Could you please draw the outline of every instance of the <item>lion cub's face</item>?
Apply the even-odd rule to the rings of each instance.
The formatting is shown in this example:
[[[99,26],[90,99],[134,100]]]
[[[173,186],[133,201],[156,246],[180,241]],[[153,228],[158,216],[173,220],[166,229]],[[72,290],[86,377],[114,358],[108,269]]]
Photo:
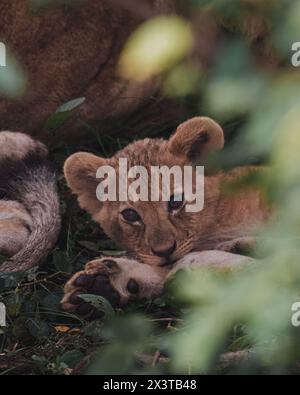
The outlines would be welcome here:
[[[135,142],[125,148],[110,159],[105,159],[86,153],[79,153],[71,156],[65,163],[65,176],[70,187],[77,196],[81,207],[88,211],[110,237],[129,251],[135,252],[144,263],[163,266],[176,261],[194,249],[194,244],[205,232],[212,220],[212,215],[209,204],[203,211],[194,213],[186,211],[186,205],[192,203],[186,195],[184,187],[179,188],[172,176],[170,184],[170,197],[168,201],[161,201],[163,183],[158,184],[160,201],[133,201],[129,199],[120,201],[117,187],[117,201],[109,201],[101,202],[97,199],[96,191],[100,181],[96,177],[97,170],[103,166],[110,166],[115,170],[118,180],[120,159],[127,159],[128,169],[137,166],[143,166],[151,175],[151,166],[165,166],[169,168],[176,166],[184,171],[184,167],[193,164],[198,158],[223,147],[224,143],[223,131],[215,122],[207,118],[194,118],[181,125],[173,136],[167,141],[160,139],[147,139]],[[215,192],[206,181],[204,190],[206,202],[213,201]],[[151,197],[151,176],[146,181],[146,187]],[[192,183],[194,192],[196,179],[195,170],[193,171]],[[135,180],[128,179],[128,188]]]

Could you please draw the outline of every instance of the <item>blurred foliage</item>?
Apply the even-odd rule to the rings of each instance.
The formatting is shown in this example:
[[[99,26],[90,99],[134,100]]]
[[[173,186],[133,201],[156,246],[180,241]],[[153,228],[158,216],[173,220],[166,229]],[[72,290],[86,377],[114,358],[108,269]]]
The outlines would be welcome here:
[[[27,87],[27,83],[26,76],[21,66],[10,51],[9,48],[5,47],[6,57],[6,66],[0,66],[0,95],[4,95],[10,98],[15,99],[20,97],[24,94]]]
[[[244,348],[251,349],[250,358],[234,367],[235,371],[243,373],[263,372],[274,373],[292,372],[300,358],[299,340],[300,332],[291,325],[292,306],[300,297],[299,235],[300,231],[300,154],[299,100],[300,76],[299,71],[291,65],[292,44],[299,41],[300,1],[249,1],[235,0],[225,1],[191,1],[192,14],[204,12],[214,16],[223,27],[212,62],[208,69],[194,56],[187,59],[181,56],[167,65],[163,62],[160,71],[164,77],[164,93],[173,97],[190,96],[199,103],[198,112],[212,117],[226,125],[241,120],[236,136],[218,159],[218,166],[222,167],[261,162],[272,166],[258,181],[265,190],[271,203],[278,213],[261,233],[261,245],[265,258],[251,268],[231,276],[199,270],[191,274],[180,275],[172,292],[187,308],[182,311],[183,320],[174,333],[162,337],[160,346],[171,358],[169,369],[174,373],[203,373],[213,371],[221,354],[231,349],[233,344],[244,343]],[[264,47],[257,49],[262,40],[245,33],[248,16],[265,19],[270,38],[264,42]],[[133,63],[138,67],[138,59],[147,48],[147,38],[139,37],[139,43],[131,53]],[[157,67],[152,70],[153,75],[157,74],[160,63],[159,52],[151,54]],[[239,337],[232,343],[232,334],[237,325],[242,325],[243,329]],[[148,31],[148,35],[154,39],[158,33]],[[176,46],[176,35],[168,50]],[[200,39],[195,36],[194,43]]]
[[[180,18],[175,16],[159,16],[159,17],[151,19],[138,28],[133,35],[127,42],[120,60],[120,72],[123,77],[139,81],[143,81],[163,71],[168,70],[181,59],[185,57],[190,50],[193,44],[193,37],[191,28],[187,22]]]
[[[144,373],[293,373],[299,371],[300,349],[300,330],[292,326],[292,305],[300,300],[300,208],[300,128],[299,124],[300,104],[299,98],[300,82],[299,70],[291,65],[292,43],[300,41],[300,0],[271,1],[245,0],[189,0],[183,5],[188,21],[172,17],[157,18],[143,25],[131,38],[123,53],[121,69],[127,78],[142,80],[149,77],[160,75],[163,83],[162,91],[167,96],[191,106],[196,113],[211,116],[223,124],[229,143],[213,164],[225,168],[240,164],[261,163],[269,165],[270,169],[259,178],[251,181],[260,184],[277,213],[261,232],[261,242],[256,254],[265,256],[258,263],[230,276],[205,270],[179,274],[171,283],[167,296],[151,302],[135,304],[113,314],[103,300],[93,300],[108,313],[104,319],[89,323],[76,316],[60,312],[58,305],[63,285],[70,273],[79,270],[86,261],[100,253],[117,254],[122,253],[91,224],[88,216],[76,208],[62,183],[61,192],[64,215],[64,230],[56,250],[41,269],[17,276],[0,276],[0,301],[4,301],[8,307],[8,327],[0,335],[0,355],[6,355],[14,364],[13,368],[0,361],[4,373],[27,372],[54,374],[69,374],[79,364],[86,374],[121,373],[139,374]],[[195,25],[203,12],[206,18],[218,22],[218,39],[214,44],[213,53],[208,63],[197,56],[197,43],[201,41]],[[93,129],[96,140],[92,148],[93,152],[107,155],[128,143],[126,139],[111,139]],[[250,26],[249,15],[266,20],[268,40],[256,36],[251,40],[244,27]],[[248,358],[231,365],[221,366],[219,362],[227,351],[249,351]],[[73,148],[62,145],[52,149],[52,155],[60,165]],[[84,357],[93,354],[92,362],[85,361]]]

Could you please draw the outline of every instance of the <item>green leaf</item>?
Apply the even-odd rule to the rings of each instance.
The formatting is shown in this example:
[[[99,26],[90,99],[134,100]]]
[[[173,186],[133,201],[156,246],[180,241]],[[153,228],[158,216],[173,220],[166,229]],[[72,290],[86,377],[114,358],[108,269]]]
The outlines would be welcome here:
[[[69,274],[72,272],[72,266],[69,259],[68,258],[66,253],[61,251],[54,251],[53,256],[53,264],[56,268],[59,271]]]
[[[78,241],[78,244],[83,247],[93,252],[100,253],[106,256],[121,256],[123,255],[127,252],[115,249],[113,248],[117,248],[115,244],[109,240],[104,240],[97,243],[92,242],[88,241]]]
[[[143,81],[151,77],[169,69],[185,57],[191,51],[193,44],[193,36],[190,24],[182,18],[174,16],[160,16],[149,20],[136,30],[128,41],[120,60],[120,73],[125,78],[139,81]]]
[[[84,294],[78,296],[83,299],[85,302],[89,303],[95,308],[99,311],[104,313],[106,317],[110,317],[114,315],[115,313],[113,308],[109,302],[108,301],[108,300],[98,295]]]
[[[47,361],[47,360],[44,356],[36,355],[35,354],[31,356],[32,360],[42,365],[45,365]]]
[[[68,351],[59,357],[59,362],[64,364],[68,366],[66,367],[73,368],[84,358],[84,354],[79,350],[71,350],[73,351]]]
[[[45,309],[52,311],[60,311],[60,306],[61,296],[53,294],[49,294],[44,298],[42,299],[41,304]]]
[[[78,107],[85,102],[86,98],[84,97],[80,97],[67,102],[60,106],[56,111],[56,113],[61,113],[73,111],[74,109]]]
[[[99,248],[99,250],[118,250],[118,247],[114,241],[110,240],[100,240],[97,244]]]
[[[50,330],[48,325],[46,322],[39,319],[28,319],[26,322],[26,327],[31,335],[34,337],[41,339],[42,338],[48,337],[50,333]]]
[[[78,244],[83,247],[91,251],[99,253],[99,248],[97,244],[89,241],[78,241]]]
[[[63,112],[65,113],[57,112],[59,113],[55,113],[48,118],[45,123],[44,128],[50,132],[53,132],[59,128],[70,118],[71,114],[71,112]]]
[[[90,338],[91,338],[93,342],[100,342],[103,338],[102,330],[103,328],[103,321],[99,320],[95,320],[97,321],[94,321],[85,326],[84,331],[85,335]]]
[[[117,257],[122,256],[127,253],[125,252],[127,251],[121,251],[109,250],[108,250],[101,251],[102,254],[106,256],[110,256]]]
[[[65,103],[58,108],[55,113],[50,116],[46,121],[44,127],[44,128],[50,132],[54,132],[68,121],[72,114],[73,109],[74,110],[82,104],[86,99],[82,97],[70,101]]]

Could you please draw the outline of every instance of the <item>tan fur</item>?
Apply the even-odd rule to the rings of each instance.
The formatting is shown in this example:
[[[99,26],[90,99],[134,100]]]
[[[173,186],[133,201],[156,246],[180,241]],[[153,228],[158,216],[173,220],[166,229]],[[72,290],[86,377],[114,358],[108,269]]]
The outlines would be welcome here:
[[[205,177],[205,202],[203,212],[189,213],[182,209],[174,214],[167,211],[167,202],[99,202],[96,197],[97,181],[95,175],[99,166],[108,164],[118,169],[119,158],[128,158],[129,166],[142,165],[148,168],[152,165],[182,166],[203,160],[210,153],[223,148],[224,136],[221,127],[210,119],[198,117],[190,120],[179,126],[176,132],[169,141],[148,139],[135,142],[109,159],[100,158],[86,153],[73,154],[65,163],[65,175],[69,185],[78,198],[80,205],[93,215],[94,220],[98,222],[107,234],[128,250],[136,254],[138,260],[129,260],[125,258],[114,260],[118,269],[111,272],[106,269],[105,260],[100,259],[87,264],[84,270],[78,273],[66,284],[62,307],[69,311],[76,311],[77,306],[72,303],[75,294],[91,292],[78,286],[77,281],[86,275],[93,277],[104,274],[109,280],[111,293],[117,292],[123,305],[136,298],[157,296],[163,291],[166,280],[173,274],[183,268],[212,267],[220,269],[236,269],[254,261],[249,258],[228,252],[249,250],[255,243],[257,233],[270,214],[261,191],[252,187],[248,187],[239,193],[229,194],[225,187],[260,169],[253,167],[239,168]],[[131,224],[124,222],[120,214],[123,209],[130,207],[138,212],[141,218],[140,223]],[[177,244],[176,249],[170,256],[163,258],[153,253],[173,245],[175,240]],[[139,286],[139,294],[131,295],[127,287],[132,278]],[[96,292],[101,294],[99,287]]]
[[[103,275],[108,276],[112,291],[117,292],[120,296],[122,306],[123,306],[134,300],[149,299],[157,297],[163,293],[166,282],[180,270],[194,270],[208,268],[218,271],[235,272],[243,269],[255,262],[252,258],[220,251],[202,251],[188,254],[177,262],[171,270],[167,268],[159,268],[143,264],[136,260],[125,258],[104,258],[95,260],[87,263],[83,271],[78,272],[69,280],[64,289],[65,294],[61,302],[62,308],[67,311],[76,312],[76,306],[69,301],[74,293],[84,294],[88,291],[83,287],[78,287],[75,281],[83,275],[92,276]],[[139,290],[137,294],[133,295],[129,293],[127,287],[130,280],[134,279],[139,286]],[[115,262],[116,268],[113,273],[108,270],[104,263],[109,259]]]
[[[119,268],[112,273],[105,265],[105,261],[109,258],[102,258],[87,263],[84,270],[75,274],[65,286],[65,295],[61,303],[64,309],[70,311],[75,311],[74,306],[69,301],[70,296],[75,292],[81,291],[84,292],[84,288],[79,288],[75,283],[80,276],[85,275],[95,276],[101,274],[109,276],[111,285],[121,296],[121,304],[124,305],[128,303],[132,298],[127,290],[128,281],[132,278],[139,282],[140,288],[140,298],[150,298],[161,293],[166,280],[167,270],[160,268],[154,268],[148,265],[144,265],[137,261],[132,259],[122,258],[111,258]]]
[[[204,210],[196,213],[188,213],[184,209],[172,216],[168,211],[166,202],[108,202],[100,203],[96,197],[97,180],[95,176],[99,166],[106,164],[113,165],[117,171],[119,158],[128,158],[129,166],[142,165],[148,168],[152,165],[183,166],[191,163],[199,153],[198,162],[205,153],[223,148],[224,138],[222,130],[219,125],[207,118],[195,118],[181,125],[169,141],[148,139],[135,142],[130,145],[110,159],[99,158],[91,154],[81,153],[75,154],[68,159],[65,164],[65,176],[70,187],[77,196],[81,207],[88,211],[101,226],[108,235],[129,251],[133,251],[142,262],[154,265],[161,265],[166,263],[166,259],[156,256],[152,251],[163,250],[177,242],[177,248],[169,259],[174,262],[190,252],[212,249],[219,249],[230,250],[230,245],[234,245],[237,240],[241,241],[254,236],[269,214],[260,190],[249,188],[245,191],[229,195],[224,190],[224,184],[241,179],[249,173],[258,171],[258,168],[239,168],[229,172],[205,177],[205,203]],[[138,212],[142,219],[140,224],[128,224],[122,220],[119,212],[127,208],[132,208]]]

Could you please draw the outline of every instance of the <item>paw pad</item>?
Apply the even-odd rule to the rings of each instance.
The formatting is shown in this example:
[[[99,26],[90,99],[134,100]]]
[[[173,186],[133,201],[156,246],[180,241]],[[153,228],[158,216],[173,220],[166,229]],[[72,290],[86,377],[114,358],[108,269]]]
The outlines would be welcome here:
[[[115,291],[106,275],[100,274],[94,276],[90,275],[83,274],[75,280],[74,285],[77,289],[73,292],[68,301],[71,305],[75,306],[75,311],[79,314],[84,316],[88,316],[88,318],[93,319],[99,318],[104,315],[95,309],[92,305],[84,301],[80,296],[84,294],[89,294],[101,296],[108,300],[113,307],[120,307],[120,295]]]

